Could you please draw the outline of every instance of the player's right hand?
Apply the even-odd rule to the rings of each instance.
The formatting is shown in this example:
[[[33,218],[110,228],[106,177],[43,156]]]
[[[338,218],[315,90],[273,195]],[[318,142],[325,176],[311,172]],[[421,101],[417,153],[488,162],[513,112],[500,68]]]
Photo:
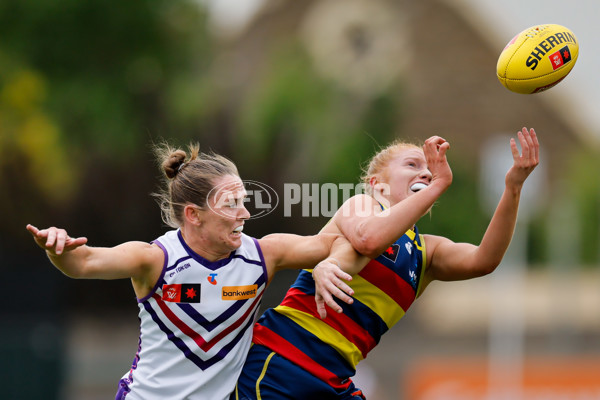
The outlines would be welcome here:
[[[32,235],[37,245],[52,255],[60,255],[65,252],[70,251],[87,243],[87,238],[83,237],[75,238],[71,238],[64,229],[53,227],[41,230],[30,224],[25,227]]]
[[[432,136],[426,140],[423,146],[423,151],[426,158],[428,168],[432,175],[432,183],[437,182],[437,184],[443,184],[446,188],[451,185],[453,177],[452,172],[447,160],[446,153],[450,146],[449,142],[438,136]]]

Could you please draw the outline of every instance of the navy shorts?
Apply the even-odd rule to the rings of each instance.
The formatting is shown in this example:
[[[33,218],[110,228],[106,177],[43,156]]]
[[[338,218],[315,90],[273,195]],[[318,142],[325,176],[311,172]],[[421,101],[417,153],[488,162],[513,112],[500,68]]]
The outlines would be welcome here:
[[[336,389],[292,362],[261,345],[254,344],[251,348],[235,390],[229,400],[304,400],[308,399],[331,400],[366,400],[361,391],[349,380],[349,386],[345,389]]]

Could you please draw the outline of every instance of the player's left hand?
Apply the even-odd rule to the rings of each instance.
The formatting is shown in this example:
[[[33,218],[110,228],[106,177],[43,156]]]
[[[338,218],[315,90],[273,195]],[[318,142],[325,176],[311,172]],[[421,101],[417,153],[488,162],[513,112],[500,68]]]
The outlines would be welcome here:
[[[343,281],[352,281],[352,276],[340,269],[338,265],[326,259],[318,264],[313,270],[313,278],[315,281],[315,300],[318,312],[321,319],[325,319],[327,314],[326,305],[332,308],[335,312],[340,313],[343,311],[340,305],[334,300],[333,296],[351,305],[354,300],[350,297],[355,293],[350,286]]]
[[[505,179],[506,186],[517,187],[521,187],[526,179],[539,163],[539,144],[535,129],[528,129],[524,127],[517,133],[521,148],[521,152],[519,152],[515,139],[511,137],[510,145],[514,163],[507,173]]]

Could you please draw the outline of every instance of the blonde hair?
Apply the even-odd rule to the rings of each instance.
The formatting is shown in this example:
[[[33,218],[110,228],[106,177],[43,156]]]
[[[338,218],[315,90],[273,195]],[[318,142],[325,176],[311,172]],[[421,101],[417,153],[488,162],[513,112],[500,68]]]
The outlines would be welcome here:
[[[217,179],[227,175],[239,176],[237,168],[233,162],[223,156],[213,153],[200,153],[200,146],[196,143],[189,143],[187,152],[181,149],[173,147],[164,141],[153,146],[154,153],[164,175],[164,186],[159,193],[154,194],[160,206],[163,221],[169,226],[175,228],[182,226],[183,222],[183,211],[186,204],[192,203],[202,208],[206,206],[208,195],[215,185],[214,183]]]
[[[414,148],[421,150],[422,146],[414,143],[406,142],[397,139],[374,155],[364,169],[363,167],[363,173],[361,177],[361,182],[365,184],[365,190],[367,193],[372,195],[372,188],[370,182],[372,178],[383,171],[396,156],[401,151],[405,149]]]

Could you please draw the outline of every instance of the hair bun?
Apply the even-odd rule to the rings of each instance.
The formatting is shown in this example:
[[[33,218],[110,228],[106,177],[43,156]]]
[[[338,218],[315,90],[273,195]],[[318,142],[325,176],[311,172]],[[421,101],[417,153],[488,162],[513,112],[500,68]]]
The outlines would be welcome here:
[[[176,150],[170,154],[168,158],[163,162],[162,166],[165,173],[168,178],[171,179],[175,178],[181,169],[185,165],[185,161],[187,157],[186,153],[182,150]]]

